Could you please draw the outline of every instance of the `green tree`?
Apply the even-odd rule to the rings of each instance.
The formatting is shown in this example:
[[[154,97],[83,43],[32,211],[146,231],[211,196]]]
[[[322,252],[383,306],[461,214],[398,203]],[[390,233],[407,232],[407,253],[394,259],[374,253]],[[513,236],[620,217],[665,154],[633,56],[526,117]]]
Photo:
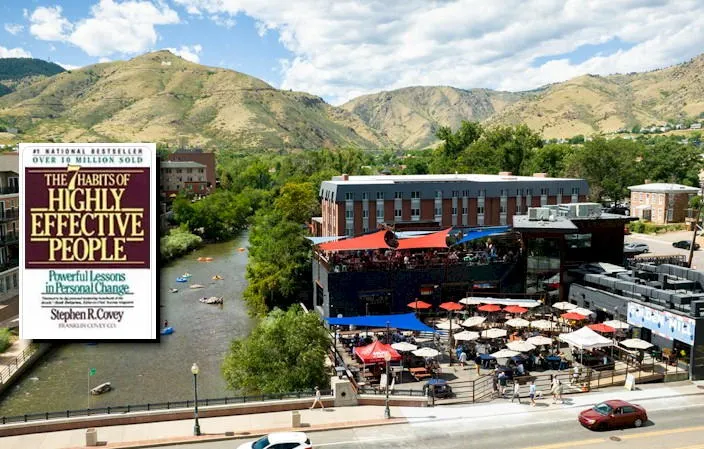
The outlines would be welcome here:
[[[287,183],[280,189],[278,197],[274,201],[274,207],[276,211],[280,212],[284,219],[298,223],[302,223],[309,222],[312,216],[317,215],[320,211],[320,204],[318,200],[317,193],[314,189],[313,184],[309,182],[303,183]]]
[[[655,181],[679,183],[689,185],[698,185],[699,181],[698,177],[703,165],[699,150],[693,145],[682,144],[668,138],[658,137],[652,145],[645,146],[642,152],[642,167],[646,178]]]
[[[472,122],[462,121],[459,129],[454,133],[451,128],[446,126],[440,127],[436,133],[436,137],[443,141],[441,148],[444,155],[449,158],[455,158],[470,145],[481,137],[484,131],[482,125],[476,122]]]
[[[569,156],[573,151],[573,147],[566,144],[549,144],[540,148],[536,148],[530,151],[524,162],[521,172],[525,175],[529,176],[535,173],[546,173],[551,177],[559,177],[564,176],[566,168],[566,162]]]
[[[600,201],[606,196],[613,201],[619,201],[627,195],[627,189],[628,185],[641,184],[644,180],[643,174],[637,162],[640,145],[633,141],[619,138],[609,140],[599,137],[587,142],[583,146],[575,147],[574,152],[568,157],[566,174],[586,179],[590,186],[590,195],[593,200]]]
[[[323,388],[329,384],[329,378],[324,361],[327,349],[330,345],[330,338],[316,313],[304,313],[299,306],[295,305],[284,311],[276,309],[269,313],[255,328],[247,338],[233,341],[222,365],[222,373],[230,389],[246,393],[265,394],[282,393],[306,390],[319,386]]]
[[[568,143],[571,144],[581,144],[585,143],[585,139],[584,135],[580,135],[582,134],[571,137],[572,138],[568,139]]]

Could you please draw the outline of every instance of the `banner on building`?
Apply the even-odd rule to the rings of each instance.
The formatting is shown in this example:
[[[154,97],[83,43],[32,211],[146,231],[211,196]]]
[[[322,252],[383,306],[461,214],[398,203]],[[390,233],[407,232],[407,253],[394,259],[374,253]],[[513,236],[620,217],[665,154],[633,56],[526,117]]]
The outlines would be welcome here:
[[[671,340],[675,339],[687,344],[693,345],[695,332],[695,321],[691,318],[666,311],[659,310],[636,303],[629,302],[627,306],[627,319],[628,323],[634,326],[649,329],[652,333],[664,338]]]
[[[20,336],[24,339],[57,340],[155,340],[157,336],[156,244],[158,237],[156,230],[156,144],[132,144],[20,144],[20,184],[21,202],[20,239]]]

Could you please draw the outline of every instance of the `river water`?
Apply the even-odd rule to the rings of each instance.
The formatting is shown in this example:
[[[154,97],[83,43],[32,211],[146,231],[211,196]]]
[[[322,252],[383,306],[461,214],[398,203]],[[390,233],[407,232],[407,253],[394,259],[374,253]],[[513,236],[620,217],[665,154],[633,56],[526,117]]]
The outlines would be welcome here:
[[[4,396],[0,402],[0,416],[71,409],[95,407],[162,402],[193,399],[193,376],[190,370],[194,361],[199,365],[198,386],[199,398],[216,398],[234,394],[227,390],[221,371],[221,364],[232,339],[247,336],[253,326],[241,296],[246,284],[244,276],[248,253],[238,249],[247,246],[247,233],[229,242],[207,245],[163,268],[161,272],[161,315],[175,331],[172,335],[162,336],[160,343],[69,344],[55,348],[36,364]],[[89,396],[89,386],[94,387],[104,382],[111,382],[114,391],[98,396]],[[224,296],[224,305],[201,304],[197,299],[204,296]],[[175,279],[186,272],[191,273],[191,281],[187,284],[176,283]],[[203,256],[214,257],[213,262],[198,262],[197,258]],[[187,288],[191,284],[203,284],[205,288],[194,290]],[[215,274],[222,275],[223,280],[211,280]],[[91,367],[96,369],[95,376],[88,376]],[[176,294],[168,292],[171,287],[180,289]]]

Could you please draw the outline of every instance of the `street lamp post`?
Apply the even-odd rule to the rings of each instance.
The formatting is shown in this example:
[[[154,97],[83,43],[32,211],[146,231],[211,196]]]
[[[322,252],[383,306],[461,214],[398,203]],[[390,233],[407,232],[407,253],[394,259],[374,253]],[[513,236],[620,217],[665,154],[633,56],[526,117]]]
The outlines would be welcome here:
[[[200,436],[201,432],[198,419],[198,409],[197,386],[197,376],[199,373],[199,366],[194,362],[191,368],[191,371],[194,377],[194,399],[195,397],[194,406],[194,412],[195,422],[193,431],[195,436]]]
[[[391,355],[388,351],[384,353],[384,358],[386,365],[386,389],[385,406],[384,415],[385,419],[389,419],[391,417],[389,405],[389,364],[391,359]]]

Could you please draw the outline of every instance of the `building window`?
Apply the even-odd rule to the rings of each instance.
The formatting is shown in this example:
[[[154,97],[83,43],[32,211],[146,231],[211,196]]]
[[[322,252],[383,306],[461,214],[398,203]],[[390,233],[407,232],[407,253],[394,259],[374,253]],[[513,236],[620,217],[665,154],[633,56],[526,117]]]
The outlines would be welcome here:
[[[346,209],[345,214],[346,219],[352,219],[354,218],[354,214],[353,210],[347,210]]]
[[[403,198],[402,193],[403,192],[396,191],[398,192],[394,192],[394,198],[397,199],[401,199]]]
[[[418,208],[412,208],[411,211],[411,215],[415,217],[416,217],[420,216],[420,209]]]
[[[505,197],[503,196],[508,196],[508,190],[506,189],[501,189],[500,192],[500,196]]]
[[[414,199],[420,199],[420,192],[418,191],[414,191],[412,192],[411,193],[411,198]]]
[[[521,205],[517,204],[516,205],[515,214],[517,214],[517,215],[521,213]]]
[[[376,210],[376,214],[377,218],[383,218],[384,214],[384,212],[383,208],[377,208]]]
[[[451,197],[459,197],[459,191],[457,190],[453,190],[452,193]]]
[[[434,213],[437,217],[438,216],[442,215],[442,211],[441,208],[436,208],[434,209]]]
[[[462,192],[462,196],[465,197],[469,197],[469,190],[463,190]]]
[[[363,226],[363,233],[367,233],[369,232],[369,228],[365,226],[364,228]]]
[[[571,191],[572,193],[572,195],[578,195],[579,193],[579,188],[577,187],[573,187]]]
[[[477,214],[479,215],[483,215],[484,213],[484,206],[478,206],[477,209]]]
[[[368,193],[366,192],[362,192],[362,200],[368,200]]]
[[[350,201],[350,200],[354,200],[354,193],[352,192],[349,192],[345,193],[345,200]]]
[[[442,192],[443,191],[439,190],[435,192],[435,198],[442,198]]]
[[[569,234],[565,236],[565,240],[567,244],[568,248],[572,249],[587,248],[591,248],[591,240],[592,234]]]
[[[507,209],[505,205],[500,205],[500,214],[506,214],[506,209]]]
[[[353,232],[352,228],[345,228],[345,235],[350,236],[354,235],[353,234]]]
[[[659,194],[658,197],[658,204],[661,205],[663,204],[664,200],[664,196],[663,194]]]
[[[532,196],[532,189],[526,189],[526,196]]]
[[[402,210],[400,209],[396,209],[395,208],[394,213],[395,218],[399,218],[402,217]]]
[[[379,200],[383,200],[384,198],[384,193],[382,192],[376,192],[376,199]]]
[[[541,195],[548,195],[548,188],[541,188]]]
[[[673,221],[674,212],[672,208],[669,208],[667,212],[667,221],[669,222]]]
[[[468,208],[466,207],[462,207],[462,213],[463,215],[467,215],[468,211]]]
[[[452,215],[457,215],[457,207],[452,207]]]
[[[367,209],[363,209],[362,213],[362,217],[364,218],[368,218],[369,216],[369,211]]]
[[[559,188],[559,195],[563,195],[564,193],[564,188],[560,187],[562,188]]]

